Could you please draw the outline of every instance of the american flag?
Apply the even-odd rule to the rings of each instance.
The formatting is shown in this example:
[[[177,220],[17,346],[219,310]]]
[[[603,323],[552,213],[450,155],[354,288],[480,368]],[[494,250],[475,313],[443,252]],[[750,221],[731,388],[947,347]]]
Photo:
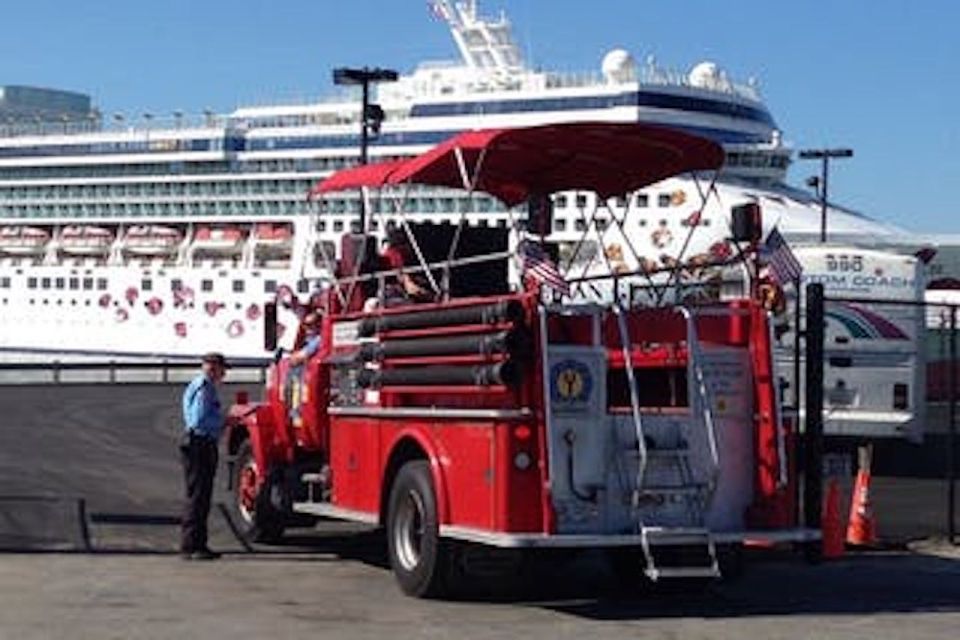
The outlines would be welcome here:
[[[521,259],[521,267],[524,274],[564,295],[570,295],[570,285],[563,277],[554,263],[546,253],[541,245],[525,239],[520,245],[519,252]]]
[[[763,254],[772,276],[780,284],[790,283],[798,279],[802,272],[802,267],[796,258],[783,237],[775,227],[769,234],[763,246]]]
[[[446,20],[448,16],[446,7],[443,2],[435,1],[428,1],[428,7],[435,18],[441,20]]]

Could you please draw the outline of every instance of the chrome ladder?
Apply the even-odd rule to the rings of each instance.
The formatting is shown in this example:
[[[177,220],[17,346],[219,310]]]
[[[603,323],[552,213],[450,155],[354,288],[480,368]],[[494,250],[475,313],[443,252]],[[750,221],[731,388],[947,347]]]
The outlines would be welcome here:
[[[697,481],[691,463],[691,452],[686,442],[680,437],[672,448],[650,446],[644,432],[631,351],[632,342],[623,307],[618,300],[614,305],[630,396],[631,412],[637,443],[627,452],[637,458],[637,472],[633,486],[631,504],[636,516],[645,564],[644,572],[653,582],[663,578],[714,578],[720,575],[715,544],[709,530],[705,525],[706,511],[712,497],[719,472],[719,463],[711,405],[700,362],[700,355],[694,318],[686,308],[679,308],[687,326],[688,366],[691,370],[695,405],[690,409],[701,417],[700,423],[706,431],[710,452],[710,471],[708,482]],[[667,501],[682,500],[687,514],[688,526],[657,526],[646,524],[640,511],[644,502],[651,499]],[[667,484],[648,484],[646,477],[650,459],[657,459],[672,465],[678,482]]]

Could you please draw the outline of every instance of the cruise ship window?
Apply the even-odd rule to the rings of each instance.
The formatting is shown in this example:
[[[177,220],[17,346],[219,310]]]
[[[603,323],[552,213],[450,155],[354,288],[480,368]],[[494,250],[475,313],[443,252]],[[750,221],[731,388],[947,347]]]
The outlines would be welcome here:
[[[274,280],[265,280],[264,283],[264,293],[275,293],[277,286],[277,282]]]
[[[336,220],[333,224],[333,230],[336,232],[342,231],[344,226],[342,220]]]
[[[658,207],[666,207],[670,206],[671,202],[671,194],[662,193],[658,195]]]
[[[93,287],[93,279],[91,278],[84,278],[83,281],[82,285],[84,290],[91,290]]]
[[[143,279],[141,282],[141,287],[142,291],[147,292],[152,291],[152,280],[148,279]]]
[[[554,198],[555,208],[566,208],[568,205],[568,200],[566,195],[558,195]]]
[[[241,280],[234,280],[232,284],[232,289],[234,293],[242,293],[244,290],[244,282]]]
[[[98,278],[96,282],[97,286],[97,290],[103,291],[107,289],[107,279],[105,278]]]
[[[41,287],[44,289],[49,289],[51,286],[51,279],[49,278],[42,278],[41,281]]]
[[[598,231],[602,231],[606,229],[608,225],[608,220],[600,218],[595,219],[595,225]]]
[[[212,280],[208,279],[201,280],[201,291],[206,292],[211,292],[213,289],[213,284]]]
[[[587,199],[586,195],[582,194],[578,194],[576,197],[576,207],[582,209],[587,207]]]
[[[306,279],[300,279],[297,284],[297,293],[307,293],[309,290],[309,281]]]
[[[172,292],[179,291],[183,289],[183,284],[181,279],[173,279],[170,283],[170,287]]]
[[[566,231],[566,219],[556,219],[554,223],[554,230],[559,232]]]
[[[10,278],[8,277],[3,277],[1,278],[0,279],[0,288],[9,288],[10,286]]]
[[[586,222],[585,220],[581,219],[576,219],[575,222],[575,229],[578,231],[585,231],[587,227]]]
[[[647,194],[642,193],[638,193],[636,196],[636,206],[640,208],[644,208],[648,207],[649,199]]]
[[[79,285],[80,283],[78,278],[70,278],[69,281],[69,289],[73,290],[77,290],[79,289]]]
[[[61,289],[65,288],[65,279],[61,277],[55,279],[55,288],[57,289]]]
[[[318,222],[317,227],[318,231],[322,232],[326,231],[327,225],[325,220],[322,220]]]

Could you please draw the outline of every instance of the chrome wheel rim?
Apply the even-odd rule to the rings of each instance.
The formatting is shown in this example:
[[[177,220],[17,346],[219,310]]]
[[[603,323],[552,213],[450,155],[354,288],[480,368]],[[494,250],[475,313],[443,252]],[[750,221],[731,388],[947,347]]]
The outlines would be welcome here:
[[[422,497],[419,493],[411,490],[406,493],[399,505],[393,536],[397,558],[404,570],[410,571],[414,569],[420,564],[422,546],[426,528],[425,517],[425,508]]]

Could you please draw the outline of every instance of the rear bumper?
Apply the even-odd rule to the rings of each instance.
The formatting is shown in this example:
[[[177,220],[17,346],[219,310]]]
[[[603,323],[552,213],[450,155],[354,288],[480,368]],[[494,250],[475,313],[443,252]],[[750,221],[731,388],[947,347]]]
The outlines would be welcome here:
[[[595,548],[641,546],[644,538],[639,534],[550,534],[528,533],[505,533],[451,525],[441,525],[440,530],[441,537],[461,540],[503,548]],[[710,538],[716,544],[772,544],[816,541],[821,539],[821,530],[798,527],[789,529],[767,530],[749,530],[725,532],[710,532]],[[679,531],[673,534],[657,534],[657,543],[678,545],[703,543],[703,535]]]

